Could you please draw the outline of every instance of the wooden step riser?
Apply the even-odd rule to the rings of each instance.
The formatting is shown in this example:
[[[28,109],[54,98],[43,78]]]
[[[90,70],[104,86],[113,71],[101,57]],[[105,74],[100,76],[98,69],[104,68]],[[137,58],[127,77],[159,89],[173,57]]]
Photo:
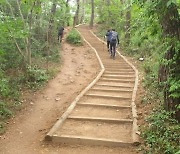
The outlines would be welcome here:
[[[120,62],[108,63],[107,62],[103,64],[105,65],[103,66],[121,66],[121,65],[130,67],[130,65],[124,62]]]
[[[98,86],[102,86],[113,87],[126,88],[131,88],[132,90],[133,86],[129,86],[117,85],[113,85],[109,84],[105,83],[107,84],[102,83],[104,84],[100,83],[95,84]]]
[[[108,69],[108,68],[104,70],[112,72],[117,72],[126,73],[126,72],[130,73],[134,73],[134,70],[132,69]]]
[[[113,119],[126,119],[127,122],[129,120],[127,119],[132,119],[132,110],[129,108],[110,107],[104,106],[80,105],[76,105],[75,109],[74,110],[70,115],[70,116],[81,117],[88,117],[87,121],[91,120],[92,119],[96,119],[97,117],[97,120],[104,119],[109,119],[109,121],[111,120],[113,122],[112,118]],[[122,120],[117,120],[117,122],[122,122]],[[85,118],[84,120],[86,120]],[[102,121],[104,120],[101,120]],[[115,120],[114,121],[115,123]]]
[[[101,139],[97,138],[93,138],[77,136],[56,136],[54,135],[47,140],[49,140],[53,141],[55,143],[72,144],[77,145],[77,144],[79,145],[83,145],[100,146],[104,146],[121,147],[128,147],[133,145],[133,143],[131,142],[126,142],[115,140]]]
[[[113,105],[117,106],[115,105],[120,106],[131,106],[131,99],[129,100],[118,99],[110,98],[94,97],[95,98],[88,96],[84,96],[85,99],[80,100],[78,103],[82,104],[86,103],[84,104],[88,103],[86,104],[98,104],[96,105],[100,104]]]
[[[119,119],[109,118],[95,117],[86,117],[74,116],[70,116],[66,119],[78,120],[83,121],[95,121],[100,122],[113,123],[117,123],[124,124],[128,123],[132,124],[134,122],[130,119]]]
[[[126,81],[124,82],[129,81],[135,82],[133,81],[135,81],[134,78],[128,78],[116,76],[104,76],[98,80],[108,80],[121,81]]]
[[[105,70],[104,75],[118,75],[127,76],[131,76],[131,75],[135,77],[135,73],[133,72],[127,72],[113,71],[114,72],[110,71],[106,71]]]
[[[106,98],[120,99],[123,100],[130,100],[131,98],[130,97],[128,98],[116,96],[104,95],[88,94],[87,94],[84,96],[93,97]]]
[[[116,77],[120,79],[135,79],[135,76],[131,75],[124,75],[118,74],[114,74],[110,73],[112,74],[106,74],[106,73],[102,75],[102,78],[107,78]]]
[[[133,88],[134,87],[134,83],[126,83],[120,82],[116,83],[118,82],[108,81],[99,81],[98,80],[97,85],[104,85],[108,86],[121,87]]]
[[[126,90],[120,89],[113,89],[101,88],[103,89],[97,88],[92,88],[91,90],[95,91],[93,90],[98,91],[112,92],[123,92],[121,93],[126,92],[132,92],[132,90],[128,90],[124,89]]]
[[[127,69],[125,68],[131,69],[133,68],[126,64],[124,65],[104,65],[105,68],[122,68]]]
[[[123,80],[122,78],[122,80],[118,78],[110,78],[108,79],[102,78],[98,81],[102,81],[102,82],[106,81],[109,82],[107,81],[111,82],[122,83],[134,83],[136,81],[131,80],[127,81],[129,80]]]
[[[118,66],[114,67],[110,66],[104,66],[106,70],[107,69],[114,69],[127,70],[125,69],[130,70],[134,70],[130,67],[124,66]]]
[[[105,107],[114,108],[125,109],[129,109],[127,108],[131,109],[131,106],[122,106],[118,105],[104,104],[99,104],[93,103],[95,104],[91,103],[77,103],[77,105],[88,106],[101,107]]]
[[[115,97],[113,96],[118,97],[127,97],[131,98],[132,96],[132,92],[126,91],[110,91],[96,90],[90,90],[85,94],[90,95],[105,95]]]

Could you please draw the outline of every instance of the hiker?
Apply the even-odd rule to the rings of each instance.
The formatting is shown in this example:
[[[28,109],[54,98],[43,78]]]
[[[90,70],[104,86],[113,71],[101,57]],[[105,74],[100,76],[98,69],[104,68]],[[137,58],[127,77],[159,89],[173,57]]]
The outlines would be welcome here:
[[[109,53],[110,51],[110,42],[111,34],[111,30],[107,30],[107,32],[105,36],[107,41],[107,47]]]
[[[112,29],[111,33],[110,44],[111,57],[114,59],[115,59],[116,52],[116,48],[117,42],[119,45],[119,40],[118,33],[114,30],[116,29]]]
[[[58,41],[62,42],[63,35],[64,27],[60,27],[58,31]]]

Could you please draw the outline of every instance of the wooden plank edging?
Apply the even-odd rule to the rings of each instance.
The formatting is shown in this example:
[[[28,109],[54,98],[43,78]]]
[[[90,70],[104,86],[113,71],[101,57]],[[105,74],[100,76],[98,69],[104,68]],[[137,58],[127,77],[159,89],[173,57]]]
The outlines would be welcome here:
[[[136,79],[135,77],[135,83],[132,96],[132,100],[131,104],[132,108],[133,120],[133,129],[132,133],[133,143],[136,145],[140,144],[140,141],[138,133],[137,117],[137,113],[135,101],[138,87],[138,71],[133,64],[132,64],[118,51],[116,52],[120,55],[119,56],[123,58],[135,72]],[[89,30],[98,40],[104,43],[106,43],[106,42],[102,40],[93,33],[92,30]]]

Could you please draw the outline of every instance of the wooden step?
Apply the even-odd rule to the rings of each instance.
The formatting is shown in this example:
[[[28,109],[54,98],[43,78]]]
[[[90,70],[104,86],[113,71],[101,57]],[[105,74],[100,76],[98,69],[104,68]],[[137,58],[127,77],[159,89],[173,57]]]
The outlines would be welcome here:
[[[108,140],[120,140],[123,142],[127,143],[132,142],[132,126],[133,126],[132,122],[123,122],[109,121],[101,120],[100,121],[89,119],[91,120],[81,119],[66,119],[66,120],[63,124],[53,135],[59,138],[60,138],[63,136],[79,136],[79,138],[94,138]],[[78,143],[76,142],[75,142],[76,144]]]
[[[113,74],[126,75],[134,75],[136,73],[134,72],[128,72],[114,71],[109,71],[105,70],[104,74],[112,74],[113,76]]]
[[[131,119],[124,119],[110,118],[96,117],[86,117],[82,116],[84,117],[80,116],[69,116],[68,119],[80,120],[91,121],[97,121],[106,122],[110,122],[111,124],[111,122],[115,123],[113,122],[118,123],[131,123],[134,121]]]
[[[118,83],[107,81],[99,81],[95,84],[98,85],[103,85],[113,87],[120,87],[133,88],[134,86],[134,84],[132,83],[124,83],[120,82],[122,83]]]
[[[130,66],[126,65],[119,65],[117,66],[104,66],[106,70],[107,69],[132,69]]]
[[[85,96],[77,102],[79,103],[77,104],[87,104],[85,103],[90,104],[94,104],[92,105],[98,104],[96,105],[102,104],[106,105],[110,106],[108,105],[123,106],[131,106],[131,99],[117,99],[105,97],[97,97]]]
[[[99,81],[106,81],[117,82],[130,83],[134,83],[135,81],[130,79],[126,79],[112,78],[107,78],[103,77],[105,78],[102,77]]]
[[[89,106],[96,106],[94,107],[98,106],[96,107],[100,106],[112,108],[131,108],[131,106],[127,106],[117,105],[106,104],[102,104],[88,103],[84,103],[80,102],[82,103],[77,103],[77,105],[80,105],[84,106],[82,105]]]
[[[118,68],[120,69],[116,68],[106,68],[106,71],[113,71],[126,72],[134,72],[134,70],[132,69],[122,69]]]
[[[110,73],[112,74],[108,74],[104,73],[102,76],[102,78],[113,78],[126,79],[135,79],[135,76],[133,75],[128,75],[114,74]]]
[[[122,108],[118,107],[104,106],[85,105],[83,105],[77,104],[75,108],[70,115],[71,116],[77,116],[84,117],[95,118],[95,117],[111,119],[132,119],[132,112],[131,108]]]
[[[131,98],[132,96],[132,92],[126,91],[110,91],[98,90],[90,89],[86,94],[101,95],[109,95],[115,97],[113,96],[126,97]]]
[[[132,89],[122,88],[118,88],[106,87],[102,87],[104,86],[100,87],[94,86],[96,87],[91,88],[91,90],[102,91],[116,92],[132,92]]]
[[[85,96],[98,97],[110,98],[119,99],[128,99],[128,100],[132,98],[130,97],[117,96],[105,95],[91,94],[85,94]]]
[[[76,144],[85,145],[89,145],[94,146],[92,145],[99,146],[106,146],[121,147],[125,147],[133,145],[133,143],[131,142],[124,142],[120,140],[111,139],[99,138],[86,137],[82,136],[68,135],[62,135],[60,136],[54,135],[49,139],[56,143]]]

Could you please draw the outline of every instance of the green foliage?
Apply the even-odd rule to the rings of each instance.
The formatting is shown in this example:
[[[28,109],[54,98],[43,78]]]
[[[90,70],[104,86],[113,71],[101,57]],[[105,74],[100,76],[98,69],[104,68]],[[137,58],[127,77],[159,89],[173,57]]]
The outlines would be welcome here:
[[[169,90],[171,94],[171,97],[176,98],[180,98],[180,77],[176,77],[176,78],[171,79],[170,84],[171,85]]]
[[[0,120],[5,119],[3,118],[7,118],[11,116],[12,116],[12,112],[9,110],[7,105],[5,104],[7,103],[1,102],[0,103]]]
[[[75,45],[79,46],[83,44],[82,41],[82,39],[80,35],[77,31],[76,29],[72,29],[66,39],[67,41],[68,42]]]
[[[27,83],[27,85],[31,88],[36,88],[40,86],[44,83],[49,79],[49,75],[48,75],[46,70],[40,69],[37,67],[28,67],[26,74],[26,79],[25,79]]]
[[[144,153],[148,153],[167,154],[173,154],[179,151],[180,150],[179,146],[180,140],[179,135],[180,137],[180,126],[178,122],[171,117],[173,117],[173,113],[172,112],[168,112],[162,109],[156,109],[158,110],[154,111],[148,119],[149,125],[145,127],[143,135],[144,139],[145,137],[145,142],[146,148],[145,146],[146,152]]]
[[[5,128],[6,126],[4,122],[2,122],[8,118],[10,118],[13,114],[11,110],[10,110],[8,105],[7,104],[7,103],[0,101],[0,134],[4,133],[5,132]]]
[[[0,81],[0,88],[1,96],[4,97],[8,97],[9,93],[10,95],[10,90],[9,83],[8,79],[4,78],[3,77]]]
[[[149,104],[157,105],[163,106],[162,103],[164,100],[164,90],[163,88],[165,84],[169,88],[170,96],[171,98],[179,100],[180,96],[180,65],[179,61],[180,57],[180,42],[171,35],[167,35],[168,30],[165,27],[168,22],[170,21],[166,21],[167,14],[170,15],[170,8],[178,9],[180,16],[180,11],[179,7],[180,1],[178,0],[155,0],[153,1],[149,0],[117,1],[119,0],[110,1],[110,5],[107,5],[107,1],[102,2],[98,0],[98,14],[99,22],[104,30],[104,32],[101,28],[101,36],[105,36],[105,30],[111,28],[115,28],[118,32],[120,36],[120,41],[121,47],[125,53],[138,59],[143,56],[144,60],[140,63],[141,67],[145,73],[144,75],[143,84],[146,90],[146,94],[143,100],[144,105]],[[177,121],[173,119],[176,114],[166,111],[162,109],[158,109],[157,111],[152,113],[152,114],[148,120],[148,125],[145,130],[143,137],[145,140],[145,153],[156,154],[172,154],[180,152],[179,145],[180,127]],[[158,82],[159,74],[159,66],[163,64],[165,66],[170,68],[170,72],[168,75],[168,81],[161,83]],[[168,60],[164,58],[166,52],[173,48],[175,53],[172,59]],[[130,29],[127,29],[127,23],[128,19],[127,16],[127,12],[131,9],[130,25]],[[129,30],[130,34],[130,40],[128,45],[126,35]],[[180,110],[180,106],[178,103],[175,110],[173,111]],[[176,16],[176,21],[180,18]],[[164,29],[167,30],[166,33]],[[173,29],[173,26],[170,28]]]
[[[13,82],[12,78],[10,81],[10,78],[7,77],[1,69],[0,71],[0,79],[1,77],[0,84],[0,98],[4,98],[5,99],[10,98],[8,99],[18,100],[19,96],[19,94],[18,89],[19,89],[18,85],[16,85],[17,83],[15,79]]]
[[[54,45],[55,46],[51,46],[50,50],[51,54],[48,58],[50,62],[51,61],[57,63],[59,63],[61,59],[59,48],[58,46]]]
[[[179,62],[180,54],[180,41],[176,40],[172,40],[175,42],[175,54],[172,60],[170,61],[168,61],[171,66],[171,75],[168,81],[169,85],[170,85],[169,92],[171,93],[171,97],[176,98],[174,99],[179,99],[180,97],[180,72],[179,74],[180,70],[180,67],[176,67],[180,65],[180,60]]]

